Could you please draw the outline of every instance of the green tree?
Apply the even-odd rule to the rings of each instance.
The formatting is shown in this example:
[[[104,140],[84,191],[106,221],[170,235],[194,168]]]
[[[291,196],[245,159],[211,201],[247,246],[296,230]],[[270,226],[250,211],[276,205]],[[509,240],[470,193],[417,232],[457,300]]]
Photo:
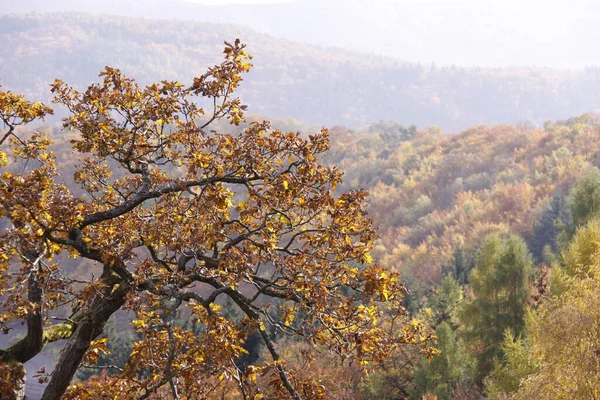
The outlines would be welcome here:
[[[570,276],[578,276],[583,277],[588,273],[590,266],[597,264],[600,259],[600,219],[594,218],[588,222],[585,226],[579,228],[573,237],[568,247],[563,251],[561,255],[563,266],[563,271]]]
[[[453,398],[453,392],[460,383],[470,385],[475,370],[476,362],[468,352],[462,339],[456,335],[451,326],[447,322],[443,322],[436,328],[436,334],[438,338],[438,348],[442,354],[435,357],[430,361],[423,359],[415,366],[415,385],[410,397],[416,400],[421,398],[428,393],[434,394],[440,400],[449,400]]]
[[[427,308],[433,321],[433,326],[438,326],[442,323],[448,323],[455,329],[457,321],[456,322],[458,308],[460,303],[463,299],[463,289],[459,283],[450,275],[446,275],[442,280],[439,286],[429,299]]]
[[[469,274],[474,267],[475,263],[475,258],[472,252],[468,252],[463,246],[458,246],[454,248],[452,261],[448,263],[446,267],[444,268],[446,272],[451,274],[459,284],[466,285],[468,281]]]
[[[494,363],[494,368],[484,382],[486,393],[489,399],[500,399],[515,392],[519,389],[520,380],[538,371],[539,367],[538,361],[533,355],[531,341],[524,337],[516,337],[510,329],[507,329],[504,334],[504,339],[502,345],[502,350],[504,355],[502,360],[496,360]]]
[[[478,372],[478,379],[482,379],[493,368],[493,360],[502,354],[502,348],[503,336],[506,329],[510,328],[517,334],[522,333],[530,290],[529,281],[532,276],[532,258],[527,249],[525,242],[519,237],[511,234],[504,239],[497,235],[490,235],[485,238],[478,254],[476,266],[470,276],[471,296],[470,301],[466,302],[460,314],[460,319],[464,323],[466,336],[477,344],[480,350]]]
[[[579,226],[583,225],[592,218],[600,213],[600,170],[595,167],[587,171],[577,183],[571,191],[569,201],[575,226]]]
[[[562,251],[561,256],[560,263],[553,266],[550,283],[551,294],[559,296],[568,291],[571,285],[571,280],[576,279],[584,279],[589,276],[591,267],[596,265],[600,265],[600,219],[594,218],[576,231],[567,247]]]
[[[533,235],[530,243],[530,247],[532,254],[537,262],[545,261],[546,256],[548,252],[557,253],[559,249],[559,241],[561,233],[561,227],[565,227],[569,230],[572,218],[570,212],[565,196],[561,193],[557,193],[545,208],[541,215],[537,224],[534,229]]]
[[[571,399],[600,399],[600,357],[599,353],[600,331],[600,238],[597,220],[592,220],[588,225],[579,229],[564,257],[566,272],[556,271],[561,274],[561,290],[545,301],[527,321],[527,329],[532,346],[533,356],[539,364],[539,371],[521,380],[518,391],[512,398],[519,400],[535,398],[564,400]]]

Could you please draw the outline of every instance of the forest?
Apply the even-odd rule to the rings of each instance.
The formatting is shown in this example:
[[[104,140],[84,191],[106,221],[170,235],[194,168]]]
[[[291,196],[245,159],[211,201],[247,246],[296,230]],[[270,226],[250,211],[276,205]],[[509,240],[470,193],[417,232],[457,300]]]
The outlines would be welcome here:
[[[0,41],[4,50],[0,55],[0,84],[37,99],[49,101],[48,83],[58,78],[84,89],[106,65],[115,66],[144,84],[166,79],[189,79],[217,61],[222,41],[231,38],[242,37],[254,59],[255,66],[239,92],[253,112],[270,117],[292,116],[307,123],[328,126],[340,124],[356,128],[380,120],[394,120],[421,126],[437,125],[446,131],[457,132],[478,124],[525,123],[540,125],[546,120],[563,119],[594,110],[600,99],[600,70],[593,65],[581,70],[566,70],[536,67],[498,68],[439,66],[434,63],[421,64],[341,49],[312,46],[273,37],[241,26],[188,21],[152,20],[138,18],[66,13],[0,15]]]
[[[600,389],[600,115],[588,109],[597,102],[598,70],[496,69],[425,66],[340,50],[301,45],[234,26],[74,14],[0,15],[0,38],[6,49],[0,56],[0,383],[0,399],[177,399],[339,399],[360,400],[599,399]],[[222,41],[233,33],[246,40]]]

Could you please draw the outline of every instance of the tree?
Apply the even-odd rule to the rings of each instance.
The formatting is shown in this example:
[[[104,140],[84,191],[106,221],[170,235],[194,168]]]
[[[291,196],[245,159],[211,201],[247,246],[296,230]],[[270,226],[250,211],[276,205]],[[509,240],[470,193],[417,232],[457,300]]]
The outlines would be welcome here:
[[[561,192],[555,194],[549,204],[545,207],[533,232],[530,248],[533,256],[538,263],[544,261],[544,254],[546,249],[553,253],[557,253],[559,249],[559,241],[561,233],[561,226],[568,230],[572,218],[570,215],[566,199]]]
[[[598,264],[600,260],[600,218],[593,218],[585,225],[578,228],[567,247],[561,253],[562,268],[556,272],[560,274],[565,273],[569,276],[582,277],[586,276],[589,272],[590,267]]]
[[[442,322],[437,328],[435,332],[438,339],[438,347],[441,353],[429,361],[422,359],[415,367],[415,385],[411,398],[416,399],[420,399],[429,392],[441,400],[448,400],[454,398],[453,393],[460,383],[470,386],[475,370],[476,363],[469,353],[462,339],[458,338],[456,334],[447,322]]]
[[[600,396],[600,366],[599,362],[600,324],[600,260],[598,250],[600,246],[600,238],[597,219],[581,227],[566,251],[565,263],[566,271],[563,275],[560,293],[546,299],[527,322],[528,339],[532,342],[531,352],[539,367],[537,371],[523,378],[513,398],[517,399],[546,398],[559,399],[594,399]]]
[[[479,366],[478,371],[481,378],[489,372],[493,365],[493,360],[501,355],[503,336],[506,329],[511,328],[516,335],[521,334],[524,324],[524,317],[527,310],[530,293],[529,281],[532,275],[532,259],[523,240],[517,236],[511,235],[504,239],[496,235],[491,235],[485,238],[478,254],[476,266],[470,276],[470,283],[472,291],[472,296],[461,311],[460,318],[465,325],[467,337],[479,343],[480,347]]]
[[[463,299],[463,288],[451,275],[447,275],[442,280],[440,284],[428,299],[425,310],[429,315],[426,317],[431,320],[433,328],[444,322],[449,324],[453,329],[457,326],[457,314],[460,304]]]
[[[458,246],[454,248],[452,261],[448,263],[448,265],[444,267],[444,271],[454,277],[457,283],[464,285],[468,284],[468,277],[475,264],[475,259],[474,252],[466,251],[464,247]]]
[[[504,340],[502,344],[503,359],[502,362],[496,360],[494,364],[494,369],[486,378],[484,382],[487,395],[489,399],[502,399],[518,390],[521,380],[538,371],[538,361],[532,354],[531,343],[528,339],[520,337],[515,337],[510,329],[506,329],[504,336]]]
[[[585,225],[588,221],[600,212],[600,170],[595,167],[589,169],[577,183],[570,193],[570,203],[573,220],[575,227]]]
[[[78,133],[71,146],[81,157],[73,175],[81,196],[61,182],[61,175],[71,171],[58,171],[47,134],[15,129],[53,112],[50,108],[10,92],[0,92],[0,116],[5,128],[1,135],[0,216],[7,229],[0,234],[0,293],[4,298],[0,329],[10,333],[14,322],[23,321],[27,327],[23,340],[0,352],[2,375],[15,377],[19,365],[36,356],[47,343],[67,339],[42,399],[105,395],[144,398],[159,396],[204,398],[222,384],[234,382],[246,398],[262,398],[254,382],[256,374],[273,375],[273,386],[280,395],[300,400],[304,393],[318,393],[310,388],[311,382],[296,380],[286,368],[265,326],[270,325],[347,357],[355,357],[362,367],[380,361],[404,343],[417,342],[419,326],[408,326],[392,336],[378,326],[384,312],[404,314],[401,303],[405,290],[397,276],[375,265],[369,253],[376,233],[365,211],[366,191],[353,191],[336,196],[334,191],[342,176],[335,167],[322,167],[317,159],[329,146],[327,130],[304,139],[297,133],[270,130],[268,122],[252,123],[235,136],[208,130],[220,119],[238,127],[246,107],[232,95],[251,66],[243,45],[226,43],[224,61],[186,85],[175,81],[164,81],[143,87],[109,66],[100,74],[102,81],[81,92],[58,80],[52,85],[55,101],[69,109],[63,126]],[[123,372],[68,386],[81,362],[91,363],[106,349],[105,339],[96,340],[106,328],[107,320],[121,308],[135,312],[134,326],[141,340],[136,341]],[[239,370],[235,362],[246,351],[242,348],[247,334],[259,333],[273,361]],[[93,262],[84,276],[73,276],[61,267],[61,254]],[[178,310],[185,310],[196,323],[204,327],[200,336],[175,323]],[[217,302],[228,297],[244,316],[239,320],[229,320]],[[276,314],[270,307],[269,297],[283,301]],[[63,323],[52,323],[54,316],[65,317]],[[201,108],[196,98],[211,106],[208,110]]]

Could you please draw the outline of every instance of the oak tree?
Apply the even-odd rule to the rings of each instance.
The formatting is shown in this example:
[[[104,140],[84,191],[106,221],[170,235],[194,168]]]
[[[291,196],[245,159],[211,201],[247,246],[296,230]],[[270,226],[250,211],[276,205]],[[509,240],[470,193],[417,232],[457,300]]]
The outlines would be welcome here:
[[[63,128],[76,132],[71,148],[81,156],[73,171],[57,169],[49,135],[19,127],[52,113],[52,108],[8,91],[0,93],[0,119],[3,125],[0,138],[0,294],[3,300],[0,327],[5,333],[18,335],[17,322],[25,324],[25,335],[0,353],[0,374],[5,397],[17,396],[7,383],[17,383],[23,374],[22,364],[36,356],[48,343],[66,339],[42,399],[123,397],[128,398],[209,398],[220,385],[235,385],[244,399],[263,398],[255,376],[271,376],[271,391],[292,399],[327,397],[326,393],[308,379],[297,379],[287,368],[269,333],[275,329],[353,360],[365,367],[380,361],[404,343],[417,342],[425,348],[428,336],[414,323],[390,333],[379,326],[384,314],[391,318],[405,313],[401,305],[405,290],[397,276],[374,264],[370,254],[376,232],[365,210],[367,192],[357,190],[337,195],[334,188],[342,181],[339,170],[319,164],[319,158],[329,147],[327,130],[310,136],[270,129],[268,122],[252,123],[243,128],[245,106],[233,94],[252,64],[239,40],[225,45],[224,61],[186,85],[173,80],[142,86],[110,66],[100,73],[101,80],[82,92],[58,80],[51,86],[57,103],[68,109]],[[92,363],[106,350],[106,339],[99,339],[109,318],[123,308],[135,313],[132,323],[139,336],[125,366],[119,373],[70,384],[79,366]],[[236,362],[244,353],[243,342],[250,333],[260,335],[272,361],[240,368]],[[66,255],[79,260],[88,272],[73,274],[62,266]],[[178,312],[203,327],[200,335],[175,322]],[[221,307],[226,297],[236,306],[244,318],[230,319]],[[238,134],[224,134],[212,128],[220,120],[241,128]],[[78,188],[68,187],[63,177],[71,172]]]

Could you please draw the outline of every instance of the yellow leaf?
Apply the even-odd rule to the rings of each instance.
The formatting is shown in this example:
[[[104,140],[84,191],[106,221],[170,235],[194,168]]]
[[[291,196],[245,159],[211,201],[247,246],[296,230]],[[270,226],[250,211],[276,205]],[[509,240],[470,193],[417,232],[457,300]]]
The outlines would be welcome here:
[[[256,373],[252,372],[248,374],[248,376],[254,384],[255,382],[256,384],[257,378]]]
[[[133,320],[131,323],[133,326],[138,328],[144,326],[145,324],[146,323],[142,320],[136,319],[138,320]]]
[[[284,180],[283,183],[284,188],[287,190],[288,188],[288,184],[287,180]]]

